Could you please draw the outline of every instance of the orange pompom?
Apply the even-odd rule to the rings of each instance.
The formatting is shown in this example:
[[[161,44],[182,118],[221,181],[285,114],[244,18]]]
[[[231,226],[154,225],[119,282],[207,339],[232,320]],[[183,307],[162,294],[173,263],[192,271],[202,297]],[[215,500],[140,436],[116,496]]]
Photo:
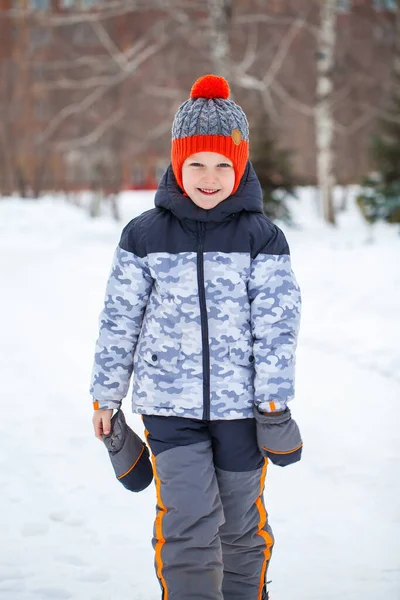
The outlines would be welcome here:
[[[210,74],[201,77],[196,81],[192,87],[190,95],[191,98],[207,98],[209,99],[216,98],[229,99],[230,90],[228,82],[222,77]]]

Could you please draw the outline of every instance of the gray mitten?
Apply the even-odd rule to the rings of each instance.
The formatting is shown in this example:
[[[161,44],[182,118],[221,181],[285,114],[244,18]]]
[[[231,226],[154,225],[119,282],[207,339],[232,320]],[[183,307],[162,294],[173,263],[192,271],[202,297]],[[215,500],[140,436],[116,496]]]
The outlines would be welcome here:
[[[144,490],[151,482],[153,478],[152,466],[149,457],[149,452],[147,446],[141,439],[127,424],[121,408],[111,419],[111,433],[103,438],[104,443],[108,451],[111,462],[118,480],[130,491],[137,492]]]
[[[275,464],[281,466],[286,466],[296,462],[301,459],[302,448],[303,444],[301,438],[299,429],[295,421],[291,418],[291,414],[288,407],[283,414],[278,416],[273,416],[261,413],[255,405],[254,413],[257,423],[256,425],[258,445],[263,455],[269,458]]]

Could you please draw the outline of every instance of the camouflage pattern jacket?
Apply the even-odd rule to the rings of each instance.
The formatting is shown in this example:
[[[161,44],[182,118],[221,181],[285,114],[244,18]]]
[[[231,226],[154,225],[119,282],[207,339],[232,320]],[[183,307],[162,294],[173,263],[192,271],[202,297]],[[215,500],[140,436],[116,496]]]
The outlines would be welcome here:
[[[294,393],[294,374],[295,352],[300,315],[300,292],[292,271],[288,246],[283,232],[263,214],[261,187],[249,162],[237,192],[211,210],[204,210],[194,204],[178,187],[171,168],[165,173],[155,197],[156,207],[133,219],[124,229],[116,252],[107,286],[104,308],[100,317],[100,331],[96,347],[91,392],[97,408],[118,408],[127,393],[133,370],[133,411],[141,414],[170,415],[207,420],[253,418],[253,404],[263,411],[283,410]]]

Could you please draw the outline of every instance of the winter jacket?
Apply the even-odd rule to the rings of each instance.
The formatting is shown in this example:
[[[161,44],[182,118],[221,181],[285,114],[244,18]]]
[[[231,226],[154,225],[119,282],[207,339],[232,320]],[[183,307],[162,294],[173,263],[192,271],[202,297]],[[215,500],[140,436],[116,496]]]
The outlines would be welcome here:
[[[253,418],[253,405],[265,412],[284,410],[294,394],[295,349],[300,317],[300,292],[292,271],[288,245],[282,231],[263,214],[261,187],[249,162],[237,192],[209,211],[198,207],[178,188],[171,167],[166,172],[155,195],[155,207],[132,220],[124,229],[116,251],[106,291],[105,304],[100,317],[100,333],[97,341],[91,391],[98,408],[118,408],[127,393],[133,369],[133,411],[140,414],[173,415],[207,420]]]

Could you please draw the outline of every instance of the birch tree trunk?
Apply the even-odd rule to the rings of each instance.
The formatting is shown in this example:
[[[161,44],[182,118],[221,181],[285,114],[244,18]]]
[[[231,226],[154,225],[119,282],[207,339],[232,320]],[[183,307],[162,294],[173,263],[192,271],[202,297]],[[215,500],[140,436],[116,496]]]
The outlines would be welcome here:
[[[211,24],[210,29],[210,50],[212,61],[214,74],[225,77],[229,81],[231,73],[231,63],[229,33],[232,17],[232,0],[208,0],[209,11]]]
[[[395,52],[393,64],[394,68],[395,77],[400,79],[400,0],[397,0],[396,7],[397,5],[396,22],[396,27]]]
[[[333,90],[333,73],[335,58],[336,26],[336,18],[337,0],[321,0],[320,19],[320,26],[318,39],[317,60],[317,74],[315,122],[317,160],[317,175],[324,218],[328,223],[335,224],[335,214],[333,202],[333,189],[335,181],[334,168],[334,151],[333,147],[334,135],[334,126],[332,102]]]

